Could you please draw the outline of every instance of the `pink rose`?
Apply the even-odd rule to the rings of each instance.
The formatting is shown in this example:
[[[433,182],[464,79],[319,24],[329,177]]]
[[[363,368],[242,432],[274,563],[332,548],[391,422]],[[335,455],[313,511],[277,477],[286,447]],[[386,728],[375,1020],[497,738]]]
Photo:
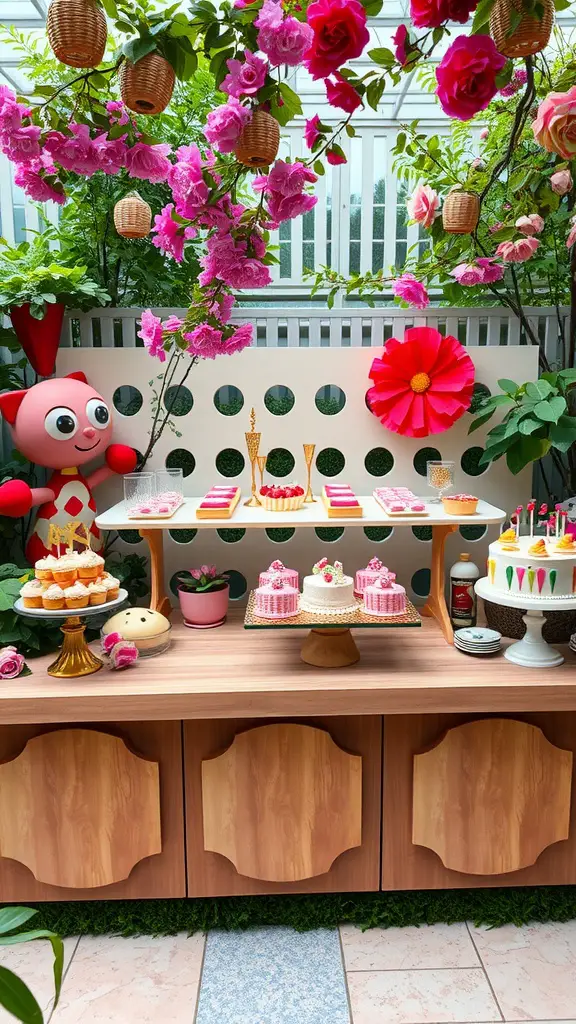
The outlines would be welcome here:
[[[252,345],[253,337],[253,325],[250,323],[244,323],[234,330],[230,337],[225,340],[224,345],[225,354],[234,354]]]
[[[128,149],[124,140],[126,136],[111,141],[106,135],[100,135],[94,140],[93,145],[97,155],[98,165],[100,170],[107,174],[117,175],[124,166]]]
[[[536,142],[545,149],[558,154],[565,160],[572,160],[576,155],[576,84],[567,93],[556,93],[552,92],[540,103],[536,118],[533,123],[533,131]]]
[[[59,204],[65,204],[67,198],[62,185],[58,180],[52,184],[46,180],[40,161],[34,161],[28,164],[17,164],[15,168],[14,181],[17,186],[21,187],[27,196],[37,202],[53,201]]]
[[[141,319],[141,329],[138,333],[138,337],[142,339],[146,348],[151,356],[158,358],[160,362],[164,362],[166,358],[166,354],[163,347],[163,337],[162,324],[160,319],[149,309],[142,312]]]
[[[443,110],[448,116],[465,121],[487,107],[497,91],[496,76],[506,63],[506,58],[497,51],[491,36],[481,34],[469,36],[458,36],[448,49],[436,70],[437,87],[436,92]]]
[[[115,631],[103,636],[101,640],[101,646],[104,654],[109,655],[115,645],[122,642],[123,638],[119,632]]]
[[[292,196],[301,193],[306,184],[316,182],[317,176],[298,160],[291,164],[281,160],[276,160],[268,176],[267,185],[270,190],[280,193],[284,197]]]
[[[18,162],[25,162],[39,157],[41,153],[39,139],[41,132],[41,128],[32,125],[27,127],[21,127],[3,136],[2,145],[3,152],[7,155],[10,160]]]
[[[394,295],[415,308],[424,309],[429,305],[429,296],[424,286],[410,273],[406,273],[393,282],[392,287],[392,291]]]
[[[187,351],[192,356],[205,359],[215,359],[222,349],[222,332],[214,328],[207,323],[203,323],[190,332],[184,334],[183,337],[188,343]],[[199,575],[203,575],[205,567],[201,567]]]
[[[164,253],[173,257],[175,261],[182,262],[185,241],[196,236],[197,232],[193,226],[184,227],[173,219],[172,214],[175,204],[167,204],[162,210],[160,214],[155,215],[154,222],[151,233],[155,236],[152,240],[153,245]]]
[[[369,33],[366,26],[366,12],[359,0],[315,0],[307,9],[307,22],[313,32],[313,38],[310,47],[304,55],[304,63],[314,79],[325,78],[338,69],[351,58],[359,57],[370,40]]]
[[[539,242],[536,238],[530,237],[526,237],[515,242],[509,241],[501,243],[496,250],[496,256],[501,257],[504,262],[514,263],[526,261],[532,256],[539,246]]]
[[[9,679],[18,677],[24,668],[25,662],[24,656],[17,652],[16,647],[10,645],[0,649],[0,679]]]
[[[558,195],[563,196],[573,189],[573,180],[569,170],[566,169],[558,171],[551,175],[550,182],[552,189]]]
[[[495,262],[495,257],[479,257],[476,261],[477,265],[481,270],[483,274],[483,279],[482,283],[488,284],[496,282],[502,279],[504,275],[504,268]]]
[[[455,267],[450,273],[456,280],[460,284],[464,286],[473,286],[483,282],[484,278],[482,270],[474,264],[468,264],[462,263]]]
[[[232,58],[227,61],[228,74],[220,86],[221,91],[237,98],[243,96],[253,96],[261,89],[265,82],[267,71],[267,63],[246,49],[244,62]]]
[[[440,205],[440,200],[437,193],[430,186],[426,185],[418,184],[410,198],[406,202],[409,217],[426,228],[430,228],[434,222],[436,212]]]
[[[321,123],[319,115],[315,114],[311,119],[306,120],[304,135],[305,143],[308,149],[312,149],[314,144],[321,134],[320,127]]]
[[[347,162],[346,156],[330,147],[326,153],[327,162],[331,165],[336,166],[346,164]]]
[[[404,66],[407,62],[408,54],[406,45],[409,35],[406,25],[400,24],[397,29],[391,40],[394,47],[394,52],[396,59],[400,65]]]
[[[571,223],[571,227],[566,243],[567,248],[570,249],[576,242],[576,219],[572,217]]]
[[[526,216],[522,216],[517,219],[515,223],[516,228],[525,236],[531,236],[540,233],[544,227],[544,221],[542,217],[537,214],[531,214]]]
[[[449,20],[464,24],[477,5],[477,0],[410,0],[410,13],[413,24],[417,27],[439,27]]]
[[[357,92],[346,80],[346,79],[336,71],[335,76],[338,82],[334,83],[328,78],[325,82],[327,98],[330,105],[341,109],[350,114],[362,105],[362,100]]]
[[[125,165],[129,175],[134,178],[144,179],[154,183],[166,181],[172,165],[166,155],[171,152],[171,145],[165,144],[148,145],[139,141],[127,151]]]
[[[222,153],[231,153],[237,144],[244,127],[251,119],[251,113],[250,109],[242,105],[235,97],[231,96],[226,104],[219,106],[208,114],[205,130],[205,135],[208,141]]]
[[[175,333],[179,331],[184,324],[185,321],[173,314],[171,314],[166,320],[162,322],[162,326],[163,330],[169,333]]]
[[[486,128],[482,129],[478,137],[482,140],[486,140],[489,136],[489,130],[486,126]]]
[[[138,650],[136,646],[133,642],[123,640],[115,644],[109,653],[110,663],[110,667],[114,669],[120,669],[128,667],[135,663],[138,659]]]
[[[45,148],[58,163],[65,169],[89,177],[99,169],[100,163],[98,151],[90,136],[90,131],[88,125],[72,123],[70,127],[71,136],[67,136],[58,131],[49,131],[45,140]]]
[[[304,54],[310,47],[313,37],[313,33],[309,25],[289,16],[276,25],[268,27],[261,27],[257,39],[258,47],[269,59],[271,66],[276,67],[281,65],[296,66],[300,65]],[[282,10],[280,5],[273,4],[273,6]]]

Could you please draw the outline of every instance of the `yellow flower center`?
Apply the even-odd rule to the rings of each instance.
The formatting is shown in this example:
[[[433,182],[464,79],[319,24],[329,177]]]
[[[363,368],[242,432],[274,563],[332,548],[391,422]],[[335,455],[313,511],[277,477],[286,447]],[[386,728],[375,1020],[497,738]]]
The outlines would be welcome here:
[[[410,381],[410,387],[413,392],[420,394],[426,391],[431,386],[431,381],[428,375],[424,372],[419,372],[412,377]]]

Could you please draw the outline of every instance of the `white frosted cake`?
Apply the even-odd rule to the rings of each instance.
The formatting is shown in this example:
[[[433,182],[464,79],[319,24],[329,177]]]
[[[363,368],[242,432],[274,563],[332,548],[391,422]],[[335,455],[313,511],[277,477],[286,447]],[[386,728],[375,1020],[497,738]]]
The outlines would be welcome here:
[[[327,558],[323,558],[313,567],[312,574],[304,578],[300,606],[301,610],[321,615],[335,615],[355,612],[360,606],[354,597],[354,578],[344,575],[342,563],[336,561],[331,565]]]
[[[498,592],[508,595],[520,595],[527,600],[542,598],[553,598],[562,599],[576,595],[576,546],[570,534],[558,537],[517,536],[514,530],[507,530],[497,541],[490,544],[487,566],[487,585],[495,590],[495,602]]]

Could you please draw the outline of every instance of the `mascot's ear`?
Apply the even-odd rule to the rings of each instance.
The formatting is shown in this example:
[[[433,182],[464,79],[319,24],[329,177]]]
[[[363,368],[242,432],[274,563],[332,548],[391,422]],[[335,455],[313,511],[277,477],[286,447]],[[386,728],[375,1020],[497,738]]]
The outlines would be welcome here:
[[[7,392],[0,395],[0,412],[9,424],[14,425],[18,410],[23,399],[26,393],[26,389],[17,391]]]
[[[82,371],[76,371],[66,375],[66,379],[75,379],[80,381],[83,383],[88,384],[86,376]]]

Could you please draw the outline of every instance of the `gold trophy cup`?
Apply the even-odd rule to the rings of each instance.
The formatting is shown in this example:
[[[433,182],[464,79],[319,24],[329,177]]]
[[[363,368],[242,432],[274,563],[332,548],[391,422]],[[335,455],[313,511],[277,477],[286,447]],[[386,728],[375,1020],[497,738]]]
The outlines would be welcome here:
[[[304,501],[307,503],[315,502],[316,500],[313,495],[311,484],[311,471],[315,448],[315,444],[304,444],[303,446],[307,471],[307,487]]]
[[[257,455],[257,463],[260,476],[260,489],[263,485],[263,478],[266,467],[267,460],[267,456],[263,456]]]
[[[256,474],[256,466],[260,442],[261,433],[255,431],[256,415],[253,407],[250,414],[250,420],[251,430],[245,433],[246,442],[251,466],[251,498],[244,503],[247,507],[260,507],[261,503],[257,495]]]

